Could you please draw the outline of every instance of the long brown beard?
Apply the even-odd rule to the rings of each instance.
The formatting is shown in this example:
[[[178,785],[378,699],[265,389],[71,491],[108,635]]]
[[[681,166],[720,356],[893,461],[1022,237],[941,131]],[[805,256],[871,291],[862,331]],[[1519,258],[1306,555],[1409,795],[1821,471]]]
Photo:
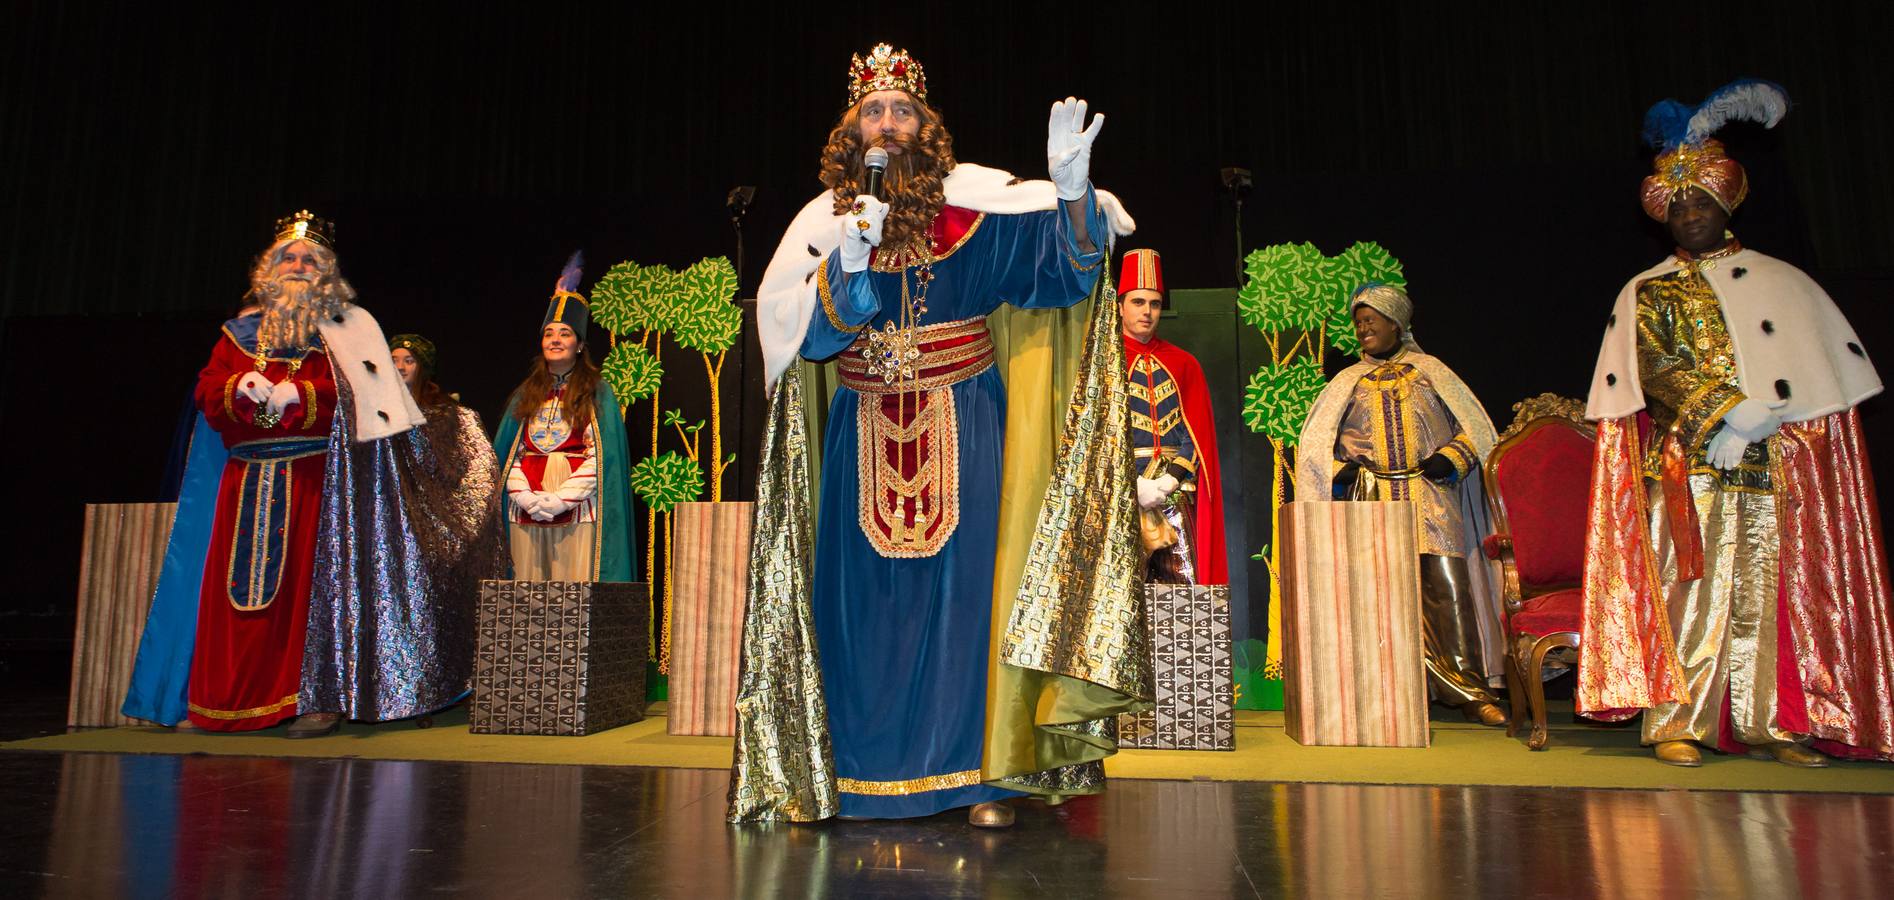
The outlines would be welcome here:
[[[922,125],[914,141],[904,144],[901,153],[891,153],[880,198],[892,206],[884,226],[882,248],[917,251],[928,246],[933,218],[945,204],[943,181],[955,164],[951,137],[937,113],[922,105]],[[847,213],[866,181],[866,170],[861,161],[864,150],[856,111],[851,108],[833,130],[821,158],[820,180],[834,195],[834,209],[838,215]]]

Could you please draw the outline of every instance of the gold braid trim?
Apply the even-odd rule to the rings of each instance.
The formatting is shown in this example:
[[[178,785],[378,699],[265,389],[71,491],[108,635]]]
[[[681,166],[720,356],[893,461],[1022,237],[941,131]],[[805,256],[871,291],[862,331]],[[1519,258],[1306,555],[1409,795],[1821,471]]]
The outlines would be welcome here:
[[[836,778],[840,792],[876,796],[901,796],[977,785],[983,782],[981,770],[976,769],[961,772],[897,781],[870,781],[847,778]]]
[[[291,694],[272,704],[243,710],[230,711],[209,709],[193,703],[188,704],[189,711],[206,718],[221,720],[233,720],[253,718],[274,713],[297,703],[298,694]]]
[[[1437,451],[1447,457],[1454,467],[1458,476],[1463,477],[1477,464],[1477,459],[1471,447],[1470,438],[1463,432]]]
[[[317,398],[316,391],[312,381],[304,381],[300,383],[303,389],[305,413],[304,419],[300,427],[304,430],[312,428],[318,417]]]
[[[868,322],[852,327],[842,321],[834,305],[830,284],[827,273],[828,265],[824,261],[816,268],[817,288],[823,310],[833,328],[840,332],[852,334],[861,331],[868,326]]]
[[[237,373],[230,376],[224,387],[223,398],[223,408],[227,418],[235,420],[236,416],[233,407],[236,383],[243,373]]]
[[[1694,451],[1705,447],[1710,434],[1729,412],[1745,398],[1741,392],[1732,392],[1730,396],[1709,411],[1700,419],[1694,433],[1685,436],[1687,447]],[[1681,424],[1684,419],[1680,416],[1677,424]]]

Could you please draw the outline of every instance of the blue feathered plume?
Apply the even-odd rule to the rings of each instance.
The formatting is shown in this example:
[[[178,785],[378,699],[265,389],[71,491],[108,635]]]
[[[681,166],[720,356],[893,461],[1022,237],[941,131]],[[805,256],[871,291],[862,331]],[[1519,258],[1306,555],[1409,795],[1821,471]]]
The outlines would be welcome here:
[[[1647,112],[1644,122],[1643,137],[1653,147],[1663,151],[1688,143],[1699,143],[1732,120],[1749,120],[1773,129],[1791,105],[1785,90],[1775,83],[1758,79],[1739,79],[1713,91],[1700,105],[1690,106],[1673,99],[1661,100]]]
[[[582,250],[573,252],[555,285],[555,292],[563,292],[576,293],[580,281],[584,263]]]

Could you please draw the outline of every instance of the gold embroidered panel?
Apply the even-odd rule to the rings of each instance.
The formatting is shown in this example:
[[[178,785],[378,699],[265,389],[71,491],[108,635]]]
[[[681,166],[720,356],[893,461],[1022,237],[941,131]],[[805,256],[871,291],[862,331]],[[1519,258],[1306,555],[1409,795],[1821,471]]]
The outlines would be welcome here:
[[[891,558],[924,558],[936,554],[956,530],[959,518],[958,461],[958,423],[952,389],[944,388],[922,392],[861,395],[858,400],[858,519],[864,535],[880,555]]]

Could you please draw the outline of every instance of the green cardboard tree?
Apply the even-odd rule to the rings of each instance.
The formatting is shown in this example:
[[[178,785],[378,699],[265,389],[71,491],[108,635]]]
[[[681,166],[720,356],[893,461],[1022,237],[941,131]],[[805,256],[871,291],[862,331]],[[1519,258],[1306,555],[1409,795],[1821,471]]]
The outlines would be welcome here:
[[[600,369],[621,404],[621,415],[633,400],[651,399],[651,453],[656,456],[660,432],[661,386],[664,371],[662,361],[662,336],[673,328],[674,305],[670,299],[676,292],[677,274],[665,266],[646,266],[627,260],[614,265],[592,287],[589,306],[592,318],[611,331],[611,350]],[[647,549],[646,556],[647,583],[657,584],[657,555],[658,510],[647,503]]]
[[[660,674],[668,674],[673,589],[671,573],[671,514],[677,503],[701,499],[707,472],[713,502],[721,501],[722,477],[736,456],[722,452],[720,374],[742,326],[742,310],[733,301],[738,286],[735,269],[726,258],[712,256],[680,272],[663,266],[624,261],[612,267],[592,288],[592,316],[612,332],[612,348],[601,370],[624,406],[649,397],[651,403],[650,456],[633,469],[632,486],[647,508],[646,576],[660,602],[654,603],[652,645]],[[703,419],[686,425],[682,410],[663,410],[661,399],[664,337],[702,357],[710,391],[709,455],[702,453]],[[674,426],[686,452],[660,451],[661,425]],[[663,533],[662,557],[657,543]]]
[[[657,645],[657,671],[668,676],[669,668],[672,599],[670,569],[672,543],[671,512],[677,504],[697,499],[703,492],[703,471],[696,461],[675,451],[666,451],[640,461],[631,471],[631,488],[650,510],[663,516],[663,550],[666,562],[662,601],[665,612],[661,639],[654,635]],[[667,420],[674,418],[681,423],[681,415],[673,410],[666,413]]]
[[[1251,557],[1265,563],[1269,574],[1270,606],[1267,646],[1257,647],[1252,639],[1237,648],[1238,683],[1253,682],[1254,689],[1245,693],[1262,708],[1281,708],[1281,693],[1279,540],[1274,540],[1287,486],[1293,484],[1296,444],[1313,403],[1326,383],[1321,362],[1327,346],[1349,354],[1359,350],[1347,304],[1356,288],[1367,282],[1406,285],[1401,264],[1376,243],[1358,242],[1334,257],[1326,257],[1313,244],[1304,243],[1273,245],[1254,251],[1246,259],[1246,282],[1236,297],[1239,316],[1263,334],[1271,358],[1246,383],[1242,416],[1247,427],[1267,437],[1271,447],[1272,485],[1270,513],[1272,541]]]
[[[728,352],[735,342],[742,326],[742,310],[733,301],[738,286],[736,273],[728,258],[716,257],[702,260],[679,275],[680,291],[676,294],[671,313],[672,337],[681,346],[701,354],[708,379],[711,405],[709,420],[711,452],[707,462],[699,453],[696,440],[687,440],[692,460],[706,466],[712,502],[721,502],[722,473],[735,461],[735,454],[723,454],[721,435],[720,377]]]

